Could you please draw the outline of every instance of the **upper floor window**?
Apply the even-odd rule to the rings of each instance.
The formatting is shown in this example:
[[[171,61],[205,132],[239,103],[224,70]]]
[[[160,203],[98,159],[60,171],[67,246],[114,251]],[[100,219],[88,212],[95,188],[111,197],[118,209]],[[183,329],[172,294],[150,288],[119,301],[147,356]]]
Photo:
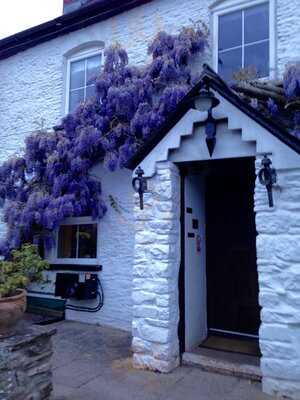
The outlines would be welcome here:
[[[58,232],[58,236],[57,259],[93,259],[97,258],[97,223],[83,223],[81,224],[68,224],[60,226]]]
[[[235,9],[231,11],[225,9],[217,14],[217,39],[217,69],[219,74],[226,80],[232,80],[234,74],[243,68],[250,68],[256,71],[257,77],[270,77],[270,45],[271,41],[270,32],[270,6],[269,2],[264,2],[251,6],[251,1],[248,6],[241,9]]]
[[[103,55],[100,51],[87,54],[83,54],[80,56],[68,60],[68,72],[67,70],[68,78],[67,91],[66,108],[66,112],[73,112],[80,103],[87,100],[95,95],[95,81],[96,77],[99,73],[102,63]]]

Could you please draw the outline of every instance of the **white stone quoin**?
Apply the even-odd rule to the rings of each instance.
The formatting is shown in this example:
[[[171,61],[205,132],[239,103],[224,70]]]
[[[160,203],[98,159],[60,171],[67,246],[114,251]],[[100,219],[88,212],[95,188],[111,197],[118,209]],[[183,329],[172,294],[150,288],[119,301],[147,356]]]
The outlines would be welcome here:
[[[135,254],[133,272],[133,355],[134,367],[145,368],[162,372],[169,372],[179,365],[179,343],[177,330],[179,318],[178,293],[178,277],[180,262],[180,179],[179,172],[176,166],[169,162],[157,163],[157,174],[148,181],[149,191],[145,196],[145,203],[144,210],[139,209],[139,199],[137,194],[135,200]]]

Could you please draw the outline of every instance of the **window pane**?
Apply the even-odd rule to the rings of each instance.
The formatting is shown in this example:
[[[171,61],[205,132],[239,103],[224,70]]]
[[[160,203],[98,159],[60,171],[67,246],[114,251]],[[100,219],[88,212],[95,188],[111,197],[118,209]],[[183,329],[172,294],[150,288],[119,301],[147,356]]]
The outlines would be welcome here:
[[[76,258],[76,235],[77,225],[63,225],[65,226],[60,226],[59,230],[58,241],[58,258]]]
[[[255,66],[259,77],[265,77],[269,76],[269,41],[263,43],[245,46],[245,67]]]
[[[87,80],[86,84],[89,85],[95,82],[95,77],[99,74],[100,70],[101,62],[101,55],[97,55],[87,59]]]
[[[78,257],[81,258],[96,258],[97,254],[97,224],[89,224],[85,225],[79,225],[79,246]]]
[[[222,50],[238,46],[242,44],[242,13],[243,12],[239,11],[228,14],[219,17],[219,36],[218,40],[219,46],[219,50]]]
[[[84,87],[85,83],[85,60],[81,60],[79,61],[73,62],[71,63],[70,72],[70,89],[75,89]]]
[[[96,90],[94,89],[96,89],[95,85],[90,85],[92,86],[88,86],[86,89],[86,100],[87,100],[95,96],[96,92]]]
[[[237,72],[238,71],[242,68],[242,48],[238,48],[240,49],[230,50],[223,53],[219,53],[218,64],[218,71],[222,78],[228,81],[232,80],[233,78],[233,73]]]
[[[84,101],[84,89],[80,89],[78,90],[72,91],[70,92],[69,103],[69,111],[71,112],[75,111],[76,107],[82,102]]]
[[[249,43],[262,40],[269,38],[269,5],[270,4],[267,3],[254,7],[249,8],[245,10],[245,43]]]

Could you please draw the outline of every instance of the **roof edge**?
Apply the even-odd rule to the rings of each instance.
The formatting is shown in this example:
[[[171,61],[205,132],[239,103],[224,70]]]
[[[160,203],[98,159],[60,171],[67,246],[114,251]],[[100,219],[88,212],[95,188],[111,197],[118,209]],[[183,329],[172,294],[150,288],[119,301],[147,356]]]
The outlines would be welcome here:
[[[0,41],[0,60],[8,58],[20,52],[63,35],[86,27],[124,12],[153,1],[154,0],[103,0],[103,1],[89,5],[65,14],[52,20],[17,33],[1,40]]]
[[[140,164],[169,131],[184,115],[189,109],[194,96],[196,96],[199,90],[203,84],[209,83],[210,87],[216,91],[228,101],[276,137],[282,142],[295,151],[300,155],[300,140],[290,134],[287,129],[282,128],[281,126],[279,130],[277,124],[270,119],[266,118],[265,116],[242,100],[231,89],[209,65],[205,64],[203,66],[203,70],[197,83],[178,104],[175,110],[165,122],[159,130],[155,132],[152,136],[138,152],[127,162],[126,167],[133,170]]]

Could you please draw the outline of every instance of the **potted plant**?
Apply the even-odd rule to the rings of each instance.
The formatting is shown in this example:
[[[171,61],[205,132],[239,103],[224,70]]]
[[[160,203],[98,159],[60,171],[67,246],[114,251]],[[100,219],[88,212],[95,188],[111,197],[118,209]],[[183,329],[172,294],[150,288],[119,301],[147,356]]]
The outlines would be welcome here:
[[[25,289],[29,283],[42,281],[42,274],[49,266],[48,262],[42,259],[39,255],[36,245],[24,244],[20,250],[13,250],[11,254],[11,260],[7,261],[0,261],[0,338],[11,334],[14,328],[23,315],[26,309],[26,296],[27,294]]]

